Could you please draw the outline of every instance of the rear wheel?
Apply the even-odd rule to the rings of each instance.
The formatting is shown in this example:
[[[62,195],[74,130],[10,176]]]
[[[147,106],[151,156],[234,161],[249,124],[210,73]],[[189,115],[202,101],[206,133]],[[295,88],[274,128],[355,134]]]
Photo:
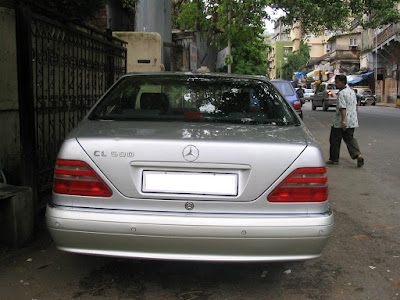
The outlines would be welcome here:
[[[326,102],[323,102],[322,104],[324,112],[325,111],[327,111],[329,107]]]
[[[312,101],[312,110],[316,110],[316,107]]]

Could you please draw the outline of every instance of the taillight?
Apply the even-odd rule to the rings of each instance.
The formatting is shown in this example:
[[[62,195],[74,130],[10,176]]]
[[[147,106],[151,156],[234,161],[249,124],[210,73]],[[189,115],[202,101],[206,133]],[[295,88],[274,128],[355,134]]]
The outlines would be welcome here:
[[[301,109],[301,102],[297,100],[293,102],[293,105],[294,109]]]
[[[273,202],[322,202],[328,200],[328,188],[326,170],[324,166],[319,168],[300,168],[293,171],[281,184],[280,183],[268,197],[268,201]]]
[[[54,193],[73,195],[89,196],[104,197],[110,197],[113,193],[104,182],[87,163],[81,161],[57,159],[54,171],[54,182],[53,189]]]
[[[334,96],[332,92],[333,91],[328,91],[327,94],[328,96],[333,97]]]

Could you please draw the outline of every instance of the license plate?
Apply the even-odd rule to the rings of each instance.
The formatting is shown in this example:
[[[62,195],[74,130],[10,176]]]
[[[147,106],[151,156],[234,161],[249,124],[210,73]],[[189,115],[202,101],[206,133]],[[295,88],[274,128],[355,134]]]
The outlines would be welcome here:
[[[142,192],[151,193],[163,193],[186,194],[209,195],[234,196],[238,195],[238,174],[188,172],[169,172],[147,171],[143,171]]]

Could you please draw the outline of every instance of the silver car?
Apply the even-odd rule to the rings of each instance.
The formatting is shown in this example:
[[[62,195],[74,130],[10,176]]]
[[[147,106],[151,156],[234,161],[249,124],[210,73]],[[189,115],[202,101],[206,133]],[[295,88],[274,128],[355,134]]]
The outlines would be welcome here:
[[[259,77],[165,72],[148,74],[130,74],[123,77],[103,96],[63,143],[55,166],[53,196],[47,207],[46,216],[47,226],[58,248],[68,252],[124,257],[157,259],[220,261],[279,261],[312,259],[320,256],[333,229],[333,216],[328,203],[327,175],[323,157],[316,141],[290,106],[271,83]]]
[[[339,91],[336,87],[335,84],[327,83],[321,83],[321,84],[317,86],[316,91],[312,100],[312,108],[314,111],[318,107],[322,107],[323,110],[326,111],[331,107],[336,107],[337,95]]]

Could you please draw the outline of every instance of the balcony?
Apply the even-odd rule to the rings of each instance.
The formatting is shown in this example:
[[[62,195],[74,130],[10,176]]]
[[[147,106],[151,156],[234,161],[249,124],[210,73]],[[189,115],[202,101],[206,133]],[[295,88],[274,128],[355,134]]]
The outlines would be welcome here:
[[[377,35],[375,43],[376,44],[380,47],[384,46],[384,44],[387,44],[394,40],[395,41],[399,41],[399,37],[398,36],[400,32],[400,24],[396,23],[398,24],[392,24],[390,25]]]
[[[341,60],[352,61],[359,61],[360,53],[360,51],[358,50],[348,49],[350,50],[335,50],[330,53],[329,54],[329,62]]]

